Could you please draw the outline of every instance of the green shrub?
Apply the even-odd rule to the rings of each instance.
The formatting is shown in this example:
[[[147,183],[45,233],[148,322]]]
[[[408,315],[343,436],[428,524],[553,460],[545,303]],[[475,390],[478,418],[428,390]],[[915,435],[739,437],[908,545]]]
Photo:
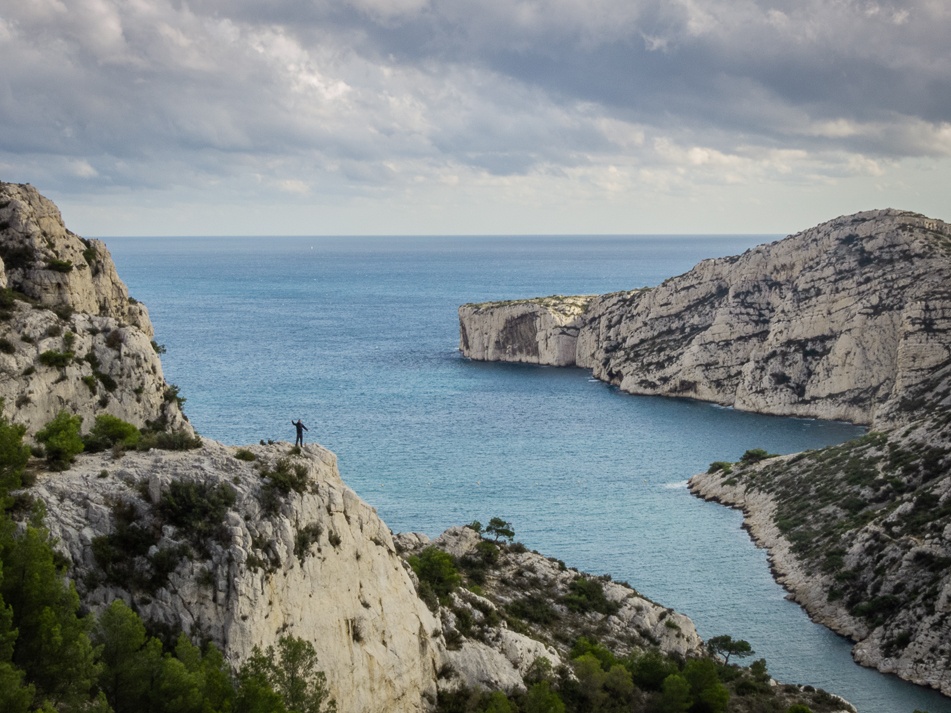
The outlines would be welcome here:
[[[511,541],[514,537],[514,529],[511,523],[504,520],[498,517],[493,517],[485,528],[485,534],[494,537],[496,542],[502,539],[507,539]]]
[[[50,259],[46,264],[46,268],[50,270],[62,273],[67,273],[72,271],[73,267],[72,261],[55,259]]]
[[[450,554],[431,546],[422,550],[419,554],[409,557],[408,561],[421,583],[426,582],[438,598],[442,601],[461,583],[461,577]]]
[[[47,461],[53,469],[65,469],[75,460],[75,456],[82,452],[84,448],[81,432],[82,416],[73,416],[63,410],[41,430],[36,435],[36,440],[44,446]]]
[[[106,346],[116,351],[120,349],[123,342],[121,332],[118,330],[111,330],[108,334],[105,340]]]
[[[47,350],[40,354],[39,359],[40,363],[46,366],[58,368],[64,368],[71,362],[75,355],[71,352],[60,352],[53,350]]]
[[[295,540],[294,551],[299,560],[303,564],[313,545],[317,543],[322,533],[322,526],[318,523],[314,522],[305,526],[295,533]]]
[[[532,594],[512,601],[506,605],[505,610],[511,616],[533,623],[545,625],[551,624],[559,618],[559,614],[546,598],[537,594]]]
[[[180,409],[187,400],[179,394],[179,386],[172,384],[168,384],[164,392],[164,400],[169,403],[176,402]]]
[[[5,500],[7,493],[20,487],[22,483],[22,477],[23,471],[29,459],[30,451],[29,447],[23,443],[23,436],[25,432],[25,426],[18,424],[11,424],[2,414],[4,400],[0,397],[0,510]]]
[[[85,261],[89,266],[93,266],[98,257],[98,253],[94,246],[90,245],[84,249],[82,254]]]
[[[94,371],[94,375],[108,392],[114,392],[117,388],[118,385],[114,378],[107,374],[98,371]]]
[[[201,553],[207,556],[209,552],[209,542],[213,541],[223,543],[229,534],[224,526],[224,519],[226,514],[236,501],[236,490],[227,483],[212,484],[189,480],[178,479],[170,482],[168,490],[163,492],[157,510]]]
[[[733,464],[726,461],[717,461],[711,463],[707,471],[708,475],[720,471],[722,471],[725,475],[731,473],[733,468]]]
[[[161,534],[158,528],[149,525],[139,514],[133,505],[126,503],[118,503],[113,508],[113,529],[110,534],[95,537],[92,542],[92,551],[106,582],[114,585],[151,591],[165,582],[153,577],[148,557],[149,550],[160,541]]]
[[[12,308],[16,300],[14,291],[11,288],[8,287],[4,288],[0,288],[0,309],[7,309]]]
[[[273,469],[262,468],[260,472],[261,477],[267,479],[261,489],[261,501],[262,509],[271,516],[279,510],[282,499],[293,491],[302,494],[306,491],[308,480],[306,467],[301,464],[292,464],[288,458],[280,458]]]
[[[200,437],[190,435],[183,431],[146,430],[142,434],[136,449],[143,450],[155,449],[176,451],[189,450],[201,447],[202,443]]]
[[[777,454],[771,454],[763,449],[751,449],[744,452],[740,459],[740,463],[747,465],[759,462],[763,460],[776,457]]]
[[[117,446],[126,449],[136,448],[141,436],[139,430],[133,425],[109,414],[101,414],[96,417],[94,425],[90,431],[84,438],[85,449],[89,452],[99,452]]]
[[[0,257],[3,261],[6,270],[11,270],[26,267],[32,265],[36,258],[36,253],[31,247],[24,245],[18,245],[0,244]]]
[[[235,458],[244,461],[251,462],[256,460],[255,454],[248,449],[240,448],[235,452]]]
[[[615,614],[620,606],[610,601],[605,597],[603,585],[599,580],[578,575],[569,585],[569,592],[562,599],[562,603],[570,610],[577,613],[597,612],[607,615]]]

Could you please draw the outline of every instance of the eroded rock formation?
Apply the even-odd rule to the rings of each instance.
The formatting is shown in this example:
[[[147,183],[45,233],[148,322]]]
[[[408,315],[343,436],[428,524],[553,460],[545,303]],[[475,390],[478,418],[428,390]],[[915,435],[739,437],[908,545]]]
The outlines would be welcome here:
[[[146,309],[128,296],[103,243],[82,239],[66,230],[56,207],[29,186],[0,184],[0,396],[5,400],[4,415],[32,435],[62,410],[81,416],[86,431],[105,412],[137,426],[185,432],[192,450],[113,451],[80,455],[67,471],[45,474],[38,459],[30,467],[36,480],[28,495],[45,503],[46,523],[87,607],[99,611],[117,598],[127,601],[149,624],[215,642],[234,665],[288,633],[312,642],[341,713],[416,713],[431,708],[439,691],[465,686],[524,689],[524,676],[540,656],[558,663],[566,650],[550,633],[512,631],[500,617],[482,621],[475,631],[463,631],[459,617],[485,616],[512,597],[500,588],[486,588],[500,598],[495,602],[466,590],[453,592],[450,603],[431,612],[417,594],[417,577],[395,546],[389,528],[341,480],[333,454],[313,444],[299,450],[283,443],[237,448],[197,439],[182,413],[176,389],[165,383]],[[640,598],[631,589],[607,581],[605,589],[618,611],[580,619],[607,629],[625,652],[639,645],[676,654],[699,652],[701,643],[690,619]],[[578,572],[563,572],[540,554],[513,552],[502,561],[509,577],[529,573],[556,595]],[[466,554],[480,539],[470,530],[453,530],[437,542]],[[416,534],[401,541],[423,543],[427,539]]]
[[[236,458],[236,449],[206,440],[200,449],[178,452],[128,453],[115,460],[111,454],[83,455],[69,471],[41,478],[31,492],[48,504],[47,524],[72,562],[71,573],[86,605],[98,610],[119,597],[131,604],[145,620],[216,642],[232,662],[244,661],[255,645],[265,649],[285,633],[312,641],[340,711],[420,711],[434,695],[440,644],[434,633],[438,622],[415,593],[412,573],[395,551],[390,531],[374,511],[341,481],[333,454],[313,444],[294,456],[288,443],[243,448],[243,457],[254,454],[254,462]],[[201,505],[190,511],[175,496],[191,490],[201,503],[234,502],[217,512]],[[283,469],[296,484],[285,492],[273,483],[282,477],[261,475]]]
[[[146,308],[129,296],[102,241],[84,240],[66,229],[56,206],[28,185],[0,183],[0,398],[4,398],[4,415],[33,434],[63,409],[83,417],[83,430],[89,430],[97,414],[108,413],[142,428],[150,422],[164,429],[193,433],[181,411],[174,391],[164,380],[161,364],[153,340],[154,333]]]
[[[472,358],[590,367],[594,375],[631,393],[692,397],[748,411],[852,421],[877,427],[900,422],[922,407],[951,405],[948,364],[951,357],[951,225],[912,213],[883,209],[839,218],[772,244],[755,247],[740,256],[703,261],[686,274],[668,279],[655,288],[602,296],[589,301],[583,312],[574,297],[461,306],[461,350]],[[557,336],[558,350],[545,348]]]

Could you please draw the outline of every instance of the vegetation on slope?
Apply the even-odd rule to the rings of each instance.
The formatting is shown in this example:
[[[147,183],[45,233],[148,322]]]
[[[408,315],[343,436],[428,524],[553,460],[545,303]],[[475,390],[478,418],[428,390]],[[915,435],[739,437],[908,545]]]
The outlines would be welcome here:
[[[471,554],[457,558],[431,544],[407,557],[418,577],[421,594],[441,617],[448,647],[459,648],[468,640],[488,642],[501,625],[552,645],[567,664],[555,668],[547,658],[537,658],[525,679],[525,690],[488,690],[460,685],[442,686],[436,709],[442,713],[572,713],[625,711],[630,712],[729,712],[796,713],[840,711],[847,707],[840,699],[810,687],[775,684],[768,674],[766,660],[756,660],[748,668],[729,662],[730,657],[743,658],[754,654],[748,643],[723,636],[711,638],[703,655],[685,657],[664,653],[648,629],[618,631],[617,621],[611,619],[620,607],[604,596],[605,579],[568,570],[563,563],[535,555],[553,568],[570,574],[564,591],[542,573],[542,567],[525,572],[524,546],[514,540],[512,525],[495,517],[484,531],[478,522],[469,526],[484,535]],[[452,669],[441,671],[442,678],[453,679]],[[672,617],[665,621],[671,627],[678,627]]]
[[[944,414],[886,433],[874,432],[844,444],[752,466],[714,464],[725,483],[768,493],[776,505],[775,523],[804,567],[819,579],[829,601],[857,620],[857,630],[847,631],[852,637],[865,639],[886,658],[912,657],[912,663],[944,670],[951,668],[951,642],[933,632],[951,630],[951,618],[944,593],[951,584],[951,435],[951,414]]]

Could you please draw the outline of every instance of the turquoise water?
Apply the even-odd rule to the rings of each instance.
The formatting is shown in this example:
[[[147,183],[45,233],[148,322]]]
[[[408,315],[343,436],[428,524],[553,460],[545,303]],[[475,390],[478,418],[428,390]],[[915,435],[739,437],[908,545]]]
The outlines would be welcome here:
[[[601,293],[656,284],[688,269],[701,258],[738,253],[773,237],[639,237],[399,238],[113,238],[107,242],[131,294],[148,305],[159,341],[168,347],[163,359],[167,379],[181,387],[190,419],[202,435],[235,444],[293,438],[292,419],[301,418],[310,430],[305,437],[336,451],[344,480],[377,510],[393,531],[422,531],[433,537],[449,526],[500,516],[513,523],[520,542],[573,566],[628,582],[644,595],[691,615],[703,637],[726,633],[749,641],[777,679],[824,687],[853,701],[863,713],[951,712],[951,700],[853,664],[847,641],[812,623],[771,579],[764,552],[751,544],[737,512],[690,497],[685,480],[715,460],[736,460],[749,447],[788,453],[844,441],[862,432],[852,425],[751,415],[696,402],[629,396],[596,381],[586,371],[471,362],[459,356],[457,307],[464,302],[559,294]]]

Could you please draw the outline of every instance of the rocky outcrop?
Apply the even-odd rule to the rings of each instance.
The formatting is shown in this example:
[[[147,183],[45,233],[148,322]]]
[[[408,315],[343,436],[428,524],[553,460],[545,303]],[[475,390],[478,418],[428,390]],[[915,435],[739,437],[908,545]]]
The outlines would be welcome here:
[[[47,526],[67,560],[85,606],[98,611],[117,598],[125,600],[151,625],[215,642],[234,664],[244,660],[255,646],[265,648],[286,633],[312,642],[340,711],[425,711],[438,693],[463,687],[511,691],[526,690],[525,678],[542,657],[555,668],[567,661],[571,644],[581,635],[595,637],[619,653],[656,649],[680,657],[703,654],[702,642],[689,618],[641,597],[627,585],[593,577],[611,610],[571,612],[563,602],[582,573],[520,547],[503,545],[478,594],[460,587],[433,614],[416,594],[416,578],[404,558],[433,543],[463,563],[479,554],[480,536],[468,528],[453,528],[432,543],[423,535],[400,535],[396,542],[375,511],[343,484],[332,453],[312,444],[298,452],[285,443],[234,448],[205,439],[200,449],[177,452],[138,452],[82,455],[68,471],[40,476],[30,493],[48,505]],[[528,620],[510,628],[512,603],[550,608],[554,618],[548,626]]]
[[[553,296],[514,302],[499,302],[465,305],[459,308],[460,324],[460,350],[471,358],[488,361],[505,361],[564,366],[575,364],[576,344],[581,323],[580,319],[594,296]]]
[[[696,495],[744,510],[746,526],[756,542],[767,548],[775,575],[813,619],[854,640],[853,655],[857,662],[951,694],[951,567],[951,413],[885,433],[874,433],[840,446],[792,456],[770,458],[756,464],[715,464],[709,473],[693,476],[689,486]]]
[[[31,494],[48,504],[47,525],[71,563],[70,570],[85,604],[97,610],[117,598],[125,599],[146,621],[216,642],[233,663],[245,660],[255,645],[265,649],[285,633],[312,641],[340,711],[421,711],[435,694],[436,673],[440,659],[437,620],[416,595],[412,573],[396,552],[388,527],[340,479],[334,454],[310,444],[297,456],[287,443],[241,449],[241,460],[236,449],[206,440],[200,449],[181,452],[127,453],[116,459],[110,454],[83,455],[69,471],[40,477]]]
[[[418,580],[376,512],[342,483],[333,454],[314,444],[298,450],[283,442],[236,448],[192,437],[190,450],[122,451],[80,455],[68,470],[50,475],[35,459],[29,469],[36,481],[22,499],[33,498],[45,504],[45,522],[87,608],[100,611],[117,598],[125,601],[152,627],[216,643],[234,665],[290,634],[312,643],[341,713],[418,712],[430,709],[438,693],[464,686],[523,691],[527,674],[542,657],[557,666],[566,658],[565,642],[542,630],[512,630],[498,611],[515,596],[499,583],[515,579],[543,587],[545,595],[560,597],[579,575],[531,552],[507,550],[497,577],[486,584],[486,596],[458,588],[434,614],[417,594]],[[181,412],[177,389],[164,382],[147,310],[128,295],[102,242],[81,239],[64,228],[57,208],[29,186],[0,184],[0,385],[5,416],[34,434],[61,410],[81,415],[87,431],[99,414],[108,413],[141,427],[193,432]],[[611,614],[574,614],[579,631],[593,624],[624,652],[646,646],[679,655],[699,652],[702,646],[690,619],[642,599],[629,588],[605,580],[602,591],[613,604]],[[463,561],[478,548],[479,535],[460,527],[436,541]],[[422,546],[429,540],[419,535],[400,538],[405,547]],[[561,349],[555,337],[546,358]]]
[[[479,594],[462,588],[453,593],[449,604],[438,608],[441,630],[446,644],[440,690],[454,690],[459,687],[481,687],[490,690],[524,690],[524,680],[538,658],[545,658],[555,669],[570,659],[570,648],[581,635],[596,639],[622,656],[635,651],[658,650],[667,655],[682,658],[692,655],[703,655],[703,644],[690,618],[648,600],[626,584],[613,582],[609,577],[593,577],[516,544],[486,540],[470,527],[453,527],[431,542],[422,534],[397,535],[397,546],[407,558],[431,546],[450,554],[477,584]],[[604,596],[603,607],[572,607],[566,604],[576,582],[583,579]]]
[[[165,382],[147,309],[128,295],[103,242],[82,239],[66,229],[56,206],[29,185],[0,183],[0,396],[4,401],[3,413],[14,422],[25,425],[31,435],[63,409],[83,417],[83,430],[89,430],[97,414],[108,413],[140,427],[150,423],[160,428],[193,433],[179,407],[176,391]]]
[[[556,298],[460,307],[462,353],[475,359],[505,359],[591,368],[595,376],[631,393],[690,397],[759,413],[845,420],[880,427],[909,420],[922,407],[949,407],[951,395],[951,225],[911,213],[884,209],[843,217],[735,257],[703,261],[686,274],[668,280],[653,289],[607,295],[590,301],[584,312],[565,315]],[[539,346],[548,342],[554,322],[560,337],[557,361],[545,359],[552,351]],[[574,360],[569,357],[574,333]]]

